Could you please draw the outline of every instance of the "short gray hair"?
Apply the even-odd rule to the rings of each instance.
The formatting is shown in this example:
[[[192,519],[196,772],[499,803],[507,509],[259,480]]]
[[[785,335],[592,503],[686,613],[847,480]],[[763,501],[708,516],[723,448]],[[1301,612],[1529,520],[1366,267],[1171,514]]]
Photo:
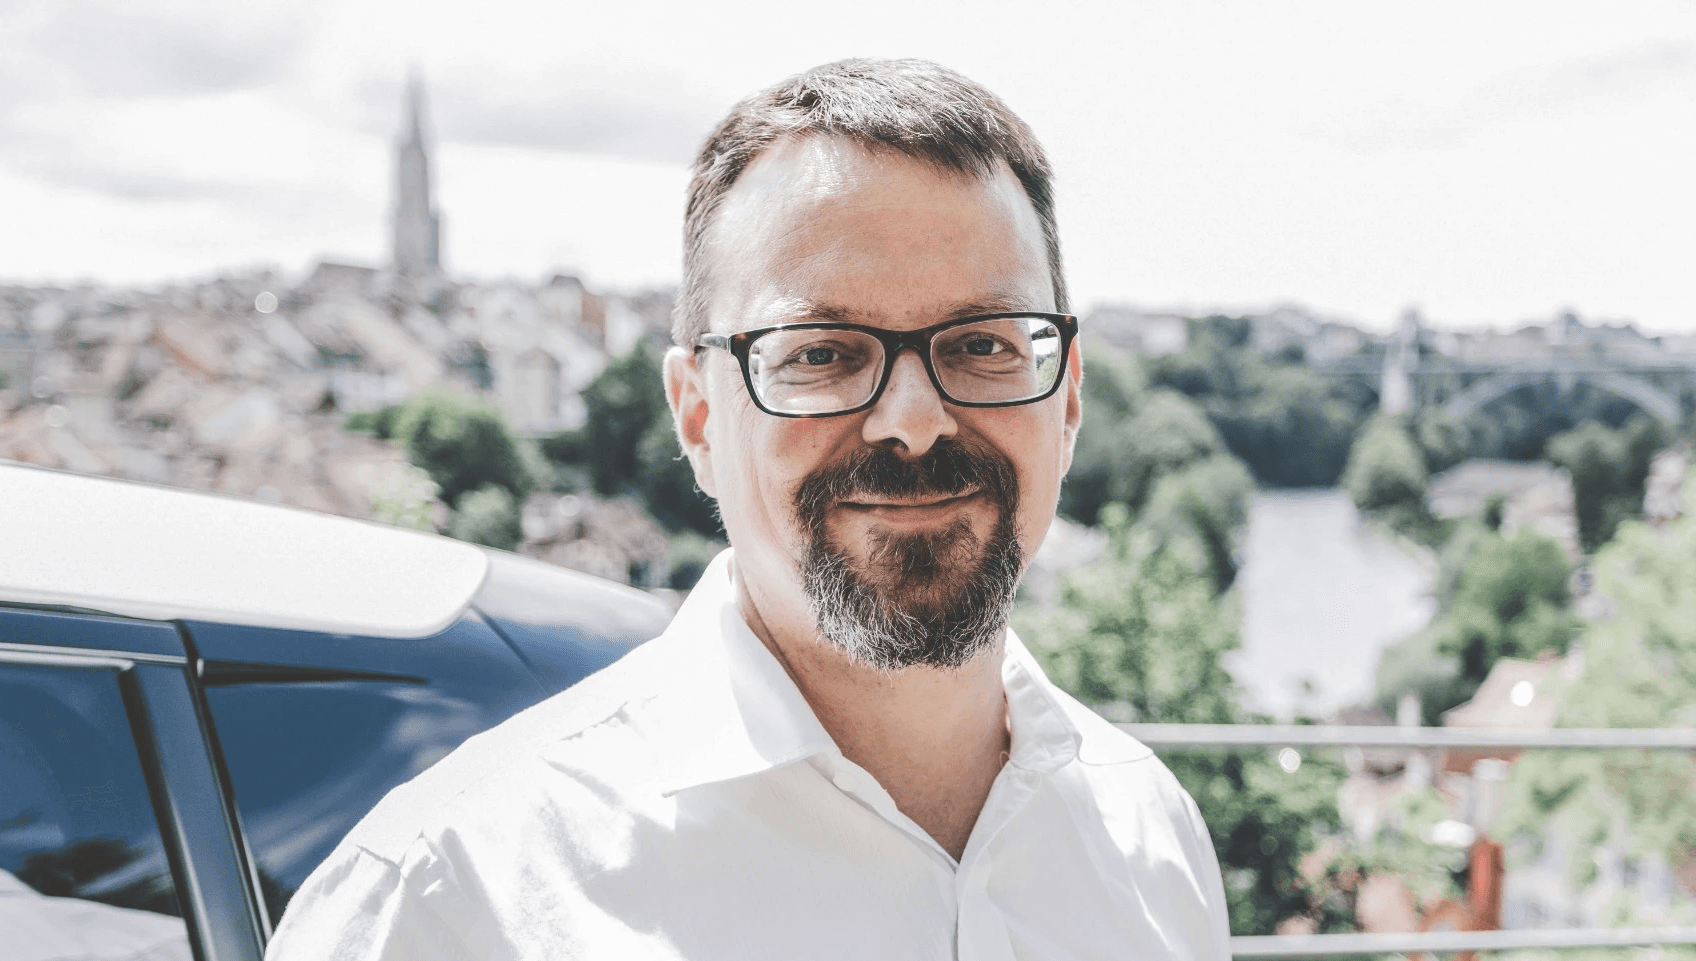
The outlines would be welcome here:
[[[925,60],[849,59],[821,66],[783,81],[738,103],[710,134],[695,161],[686,204],[683,287],[673,318],[673,341],[687,348],[707,329],[710,292],[707,235],[722,200],[746,168],[766,149],[781,139],[816,134],[842,135],[869,147],[891,149],[947,169],[979,177],[992,177],[998,161],[1004,161],[1021,183],[1038,216],[1046,245],[1056,310],[1068,310],[1052,191],[1052,171],[1044,151],[1026,124],[989,90],[957,73]]]

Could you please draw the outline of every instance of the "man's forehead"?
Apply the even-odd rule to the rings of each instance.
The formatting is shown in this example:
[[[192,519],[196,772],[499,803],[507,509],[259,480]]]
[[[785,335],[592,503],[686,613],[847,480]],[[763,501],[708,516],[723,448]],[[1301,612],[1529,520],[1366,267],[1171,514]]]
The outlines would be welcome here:
[[[781,142],[756,159],[726,196],[715,223],[713,270],[716,306],[711,323],[715,329],[747,328],[771,322],[809,320],[885,324],[902,319],[884,316],[889,305],[865,288],[906,288],[898,313],[940,319],[1001,311],[1053,309],[1040,221],[1022,186],[1004,162],[987,176],[951,169],[889,149],[873,149],[845,137],[814,135]]]

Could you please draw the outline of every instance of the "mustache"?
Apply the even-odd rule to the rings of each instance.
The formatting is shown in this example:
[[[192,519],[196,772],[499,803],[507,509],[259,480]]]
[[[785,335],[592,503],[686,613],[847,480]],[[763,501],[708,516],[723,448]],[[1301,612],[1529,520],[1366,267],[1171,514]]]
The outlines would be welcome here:
[[[799,515],[815,530],[822,530],[825,512],[832,504],[864,497],[914,498],[958,496],[975,490],[985,492],[1000,504],[1007,518],[1016,513],[1018,493],[1017,475],[1010,461],[998,453],[953,439],[940,439],[919,458],[902,458],[889,446],[871,446],[860,448],[839,462],[823,466],[807,476],[794,495]]]

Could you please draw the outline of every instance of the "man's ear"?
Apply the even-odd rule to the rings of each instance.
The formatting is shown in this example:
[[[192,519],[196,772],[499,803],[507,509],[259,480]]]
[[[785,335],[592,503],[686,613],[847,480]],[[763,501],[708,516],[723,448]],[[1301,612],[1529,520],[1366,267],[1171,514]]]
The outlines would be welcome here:
[[[698,487],[709,497],[717,498],[706,426],[709,413],[709,406],[705,373],[697,363],[697,355],[674,345],[668,350],[663,362],[663,377],[668,404],[672,412],[681,448],[691,463]]]
[[[1083,379],[1081,338],[1074,337],[1069,353],[1065,384],[1063,388],[1066,397],[1063,430],[1063,455],[1062,476],[1069,471],[1072,461],[1078,432],[1081,425],[1081,384]]]

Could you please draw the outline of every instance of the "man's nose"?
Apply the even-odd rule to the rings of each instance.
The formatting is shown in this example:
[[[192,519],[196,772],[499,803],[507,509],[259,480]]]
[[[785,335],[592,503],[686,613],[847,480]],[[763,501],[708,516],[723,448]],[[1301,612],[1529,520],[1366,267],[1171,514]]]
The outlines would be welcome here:
[[[909,348],[898,353],[888,382],[880,398],[870,411],[863,428],[863,437],[868,444],[896,441],[904,448],[907,455],[915,457],[925,454],[940,437],[953,437],[958,429],[952,409],[940,396],[932,383],[918,354]]]

